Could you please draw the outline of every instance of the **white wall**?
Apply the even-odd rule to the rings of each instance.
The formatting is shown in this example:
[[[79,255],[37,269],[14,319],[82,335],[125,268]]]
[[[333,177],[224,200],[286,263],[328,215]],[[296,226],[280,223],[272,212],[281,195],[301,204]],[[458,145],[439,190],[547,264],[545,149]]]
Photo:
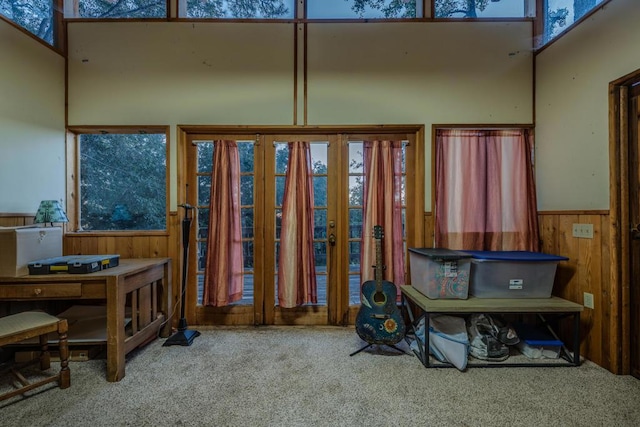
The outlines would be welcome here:
[[[65,199],[65,148],[64,97],[64,58],[0,18],[0,56],[2,63],[0,67],[0,212],[23,213],[34,213],[42,199]]]
[[[302,90],[298,94],[298,106],[294,105],[294,25],[281,23],[92,23],[70,22],[69,27],[69,125],[171,125],[174,133],[177,124],[232,125],[294,125],[294,108],[298,108],[298,124],[302,124]],[[426,125],[427,163],[430,167],[431,123],[532,123],[532,84],[531,23],[486,23],[424,23],[308,24],[308,124],[422,124]],[[172,207],[176,204],[175,143],[172,154]],[[427,168],[427,209],[430,209],[430,172]]]
[[[536,58],[536,164],[539,210],[609,210],[608,87],[610,82],[640,68],[640,57],[637,50],[640,45],[640,2],[636,0],[613,0],[602,9],[544,50]]]

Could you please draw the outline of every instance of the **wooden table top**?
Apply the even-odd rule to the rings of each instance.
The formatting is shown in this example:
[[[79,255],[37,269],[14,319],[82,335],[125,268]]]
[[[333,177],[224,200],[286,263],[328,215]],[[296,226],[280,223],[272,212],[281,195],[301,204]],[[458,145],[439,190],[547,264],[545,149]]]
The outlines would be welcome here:
[[[421,308],[426,312],[433,313],[452,313],[454,312],[463,313],[499,312],[504,313],[524,313],[581,312],[584,306],[555,296],[548,298],[505,298],[499,299],[479,298],[471,296],[467,300],[459,299],[430,299],[411,286],[400,286],[402,294]]]
[[[45,281],[50,282],[86,281],[97,280],[103,280],[107,277],[129,274],[144,270],[155,265],[163,265],[168,262],[171,258],[133,258],[129,259],[120,259],[118,266],[91,273],[82,274],[60,273],[55,273],[39,275],[27,275],[16,277],[0,277],[0,283],[9,283],[13,282],[26,283],[37,283]]]

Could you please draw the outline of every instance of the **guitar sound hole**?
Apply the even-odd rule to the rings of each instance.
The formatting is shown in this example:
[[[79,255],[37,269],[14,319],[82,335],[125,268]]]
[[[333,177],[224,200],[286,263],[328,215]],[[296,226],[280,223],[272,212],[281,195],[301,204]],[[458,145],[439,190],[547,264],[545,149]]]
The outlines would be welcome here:
[[[373,302],[379,305],[383,305],[386,301],[386,295],[382,292],[376,292],[373,296]]]

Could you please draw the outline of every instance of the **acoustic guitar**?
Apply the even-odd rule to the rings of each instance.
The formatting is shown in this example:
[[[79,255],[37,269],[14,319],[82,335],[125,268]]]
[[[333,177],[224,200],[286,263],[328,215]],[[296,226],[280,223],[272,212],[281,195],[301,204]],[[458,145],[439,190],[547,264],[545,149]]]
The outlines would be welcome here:
[[[394,345],[403,339],[405,335],[405,324],[397,305],[396,306],[397,288],[393,283],[382,279],[384,267],[382,261],[382,253],[381,242],[383,238],[383,227],[374,225],[373,233],[376,244],[376,251],[375,280],[365,281],[362,286],[362,300],[360,309],[356,317],[356,331],[360,338],[370,344]]]

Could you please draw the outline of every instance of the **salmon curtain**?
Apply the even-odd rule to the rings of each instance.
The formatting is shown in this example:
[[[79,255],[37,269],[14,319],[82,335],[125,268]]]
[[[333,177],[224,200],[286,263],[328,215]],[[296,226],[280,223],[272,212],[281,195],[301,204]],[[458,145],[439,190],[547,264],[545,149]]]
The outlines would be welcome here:
[[[441,129],[436,132],[436,194],[435,245],[442,248],[476,250],[518,250],[539,251],[539,236],[534,175],[532,158],[533,152],[532,139],[527,129],[495,130],[479,130]]]
[[[203,305],[219,307],[228,305],[242,298],[244,277],[243,270],[243,254],[241,228],[240,203],[240,168],[238,148],[236,141],[226,140],[214,141],[214,148],[210,200],[209,223],[203,301]]]
[[[317,304],[317,287],[315,269],[314,244],[314,213],[313,174],[311,162],[310,142],[289,142],[289,155],[283,200],[278,269],[278,304],[284,308],[291,308],[306,304]]]
[[[364,141],[364,171],[365,177],[363,211],[363,229],[361,247],[361,281],[374,280],[375,276],[375,270],[369,267],[376,265],[376,243],[373,237],[373,227],[377,225],[382,226],[384,235],[382,243],[383,264],[385,268],[382,275],[383,279],[392,282],[398,286],[405,284],[404,272],[405,268],[402,217],[402,141]]]

